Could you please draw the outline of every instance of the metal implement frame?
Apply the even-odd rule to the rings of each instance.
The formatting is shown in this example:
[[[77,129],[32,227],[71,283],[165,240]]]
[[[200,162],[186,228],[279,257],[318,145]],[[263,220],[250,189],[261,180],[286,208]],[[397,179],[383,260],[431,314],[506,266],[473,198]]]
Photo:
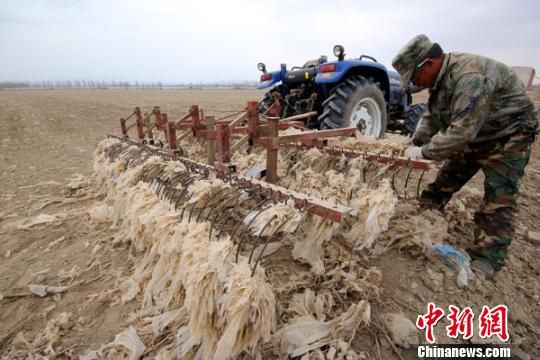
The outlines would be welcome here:
[[[263,116],[267,120],[261,121],[259,114],[259,103],[255,101],[249,101],[245,109],[217,120],[212,116],[204,117],[202,109],[197,105],[190,106],[188,112],[175,121],[168,121],[166,113],[161,113],[159,107],[154,107],[153,111],[142,118],[140,108],[136,107],[130,115],[121,119],[121,127],[123,136],[127,138],[127,132],[132,125],[128,128],[125,123],[132,115],[136,117],[137,134],[140,143],[145,143],[144,126],[148,129],[149,144],[153,144],[152,128],[164,131],[169,146],[168,151],[169,155],[184,154],[178,144],[183,139],[189,136],[207,140],[207,163],[222,172],[229,174],[236,172],[236,167],[231,162],[232,154],[244,145],[266,147],[266,181],[272,184],[276,184],[278,180],[278,151],[280,147],[293,147],[301,149],[307,149],[315,147],[327,154],[352,158],[361,156],[366,160],[385,164],[389,163],[394,167],[399,166],[426,171],[430,165],[430,161],[363,152],[334,147],[325,146],[324,138],[343,136],[355,136],[357,128],[346,128],[316,131],[308,131],[301,120],[316,115],[316,111],[281,119],[276,116],[266,116],[266,114],[279,115],[280,104],[277,98]],[[296,134],[279,135],[279,131],[290,127],[300,128],[303,132]],[[153,124],[148,124],[148,119],[152,114],[156,116]],[[233,136],[241,136],[237,141],[233,142]],[[175,132],[180,130],[184,131],[177,136]]]

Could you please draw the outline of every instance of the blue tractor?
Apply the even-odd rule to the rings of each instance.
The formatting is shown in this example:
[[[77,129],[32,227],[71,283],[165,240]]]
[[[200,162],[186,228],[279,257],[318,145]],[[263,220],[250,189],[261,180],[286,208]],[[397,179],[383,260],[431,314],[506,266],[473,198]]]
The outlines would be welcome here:
[[[412,99],[411,93],[416,90],[412,87],[405,93],[400,90],[399,73],[388,70],[373,57],[364,55],[356,59],[345,59],[344,46],[335,45],[333,51],[338,60],[328,61],[326,56],[308,61],[301,67],[294,67],[289,71],[284,63],[278,71],[267,72],[266,67],[263,63],[258,63],[258,69],[263,73],[260,79],[259,89],[269,89],[260,102],[260,110],[263,115],[278,97],[281,104],[281,118],[314,111],[319,115],[306,120],[307,127],[315,129],[331,129],[345,127],[357,127],[362,134],[381,138],[386,131],[398,132],[404,135],[411,135],[426,108],[425,104],[411,105]]]

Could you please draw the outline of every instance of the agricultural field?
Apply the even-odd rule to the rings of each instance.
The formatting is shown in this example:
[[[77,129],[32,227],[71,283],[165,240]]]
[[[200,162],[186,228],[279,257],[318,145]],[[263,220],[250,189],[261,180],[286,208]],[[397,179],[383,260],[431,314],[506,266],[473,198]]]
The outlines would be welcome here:
[[[220,329],[220,311],[225,313],[237,304],[220,301],[212,328],[195,327],[194,311],[205,312],[192,301],[189,281],[185,280],[177,294],[171,292],[175,274],[159,274],[168,280],[158,294],[154,270],[161,265],[148,243],[143,244],[125,224],[138,196],[150,189],[130,183],[125,194],[107,181],[111,169],[105,168],[106,134],[120,134],[119,119],[138,105],[145,111],[157,105],[173,119],[181,116],[191,104],[198,104],[210,116],[243,109],[248,100],[258,100],[263,93],[256,90],[119,90],[55,91],[2,91],[0,99],[0,359],[25,358],[75,358],[87,354],[86,359],[123,358],[123,353],[152,358],[211,356],[227,358],[216,350],[227,348],[239,358],[283,358],[295,356],[306,358],[409,359],[417,358],[408,348],[426,340],[413,324],[430,302],[447,309],[448,305],[469,306],[479,315],[482,306],[508,305],[512,353],[522,359],[540,358],[540,241],[527,238],[528,231],[540,232],[540,148],[537,141],[521,187],[520,207],[515,216],[516,231],[506,268],[491,281],[473,275],[465,288],[457,285],[455,271],[427,255],[429,246],[440,241],[464,250],[473,238],[472,215],[482,200],[483,174],[477,174],[443,211],[421,211],[414,199],[397,199],[383,173],[369,188],[359,188],[358,165],[345,165],[314,152],[280,151],[281,185],[358,207],[366,225],[370,207],[379,207],[377,229],[367,237],[368,228],[347,223],[344,229],[332,229],[312,218],[299,220],[300,231],[292,231],[273,243],[274,249],[261,263],[257,275],[273,306],[258,309],[267,317],[258,319],[261,338],[249,339],[247,326],[230,338],[234,345],[217,342],[233,321],[228,318]],[[264,152],[235,154],[240,174],[262,161]],[[374,146],[374,151],[400,152],[407,141],[394,135]],[[204,145],[184,143],[188,153],[203,159]],[[441,343],[450,343],[442,323],[434,331]],[[334,234],[314,245],[306,241],[328,230]],[[313,330],[311,341],[294,337],[297,330]],[[540,107],[540,89],[534,89],[529,94]],[[421,185],[425,186],[436,174],[433,168]],[[309,223],[322,231],[313,234],[303,223]],[[464,342],[481,343],[485,341],[476,335]],[[141,226],[145,241],[154,238]],[[216,293],[230,291],[230,283]],[[303,242],[304,250],[295,247],[295,242]],[[203,334],[197,341],[194,328]],[[350,252],[346,242],[358,249]],[[425,94],[419,94],[417,101],[425,100]],[[193,335],[193,344],[184,339]],[[346,138],[341,144],[355,143]],[[164,253],[175,252],[169,246]]]

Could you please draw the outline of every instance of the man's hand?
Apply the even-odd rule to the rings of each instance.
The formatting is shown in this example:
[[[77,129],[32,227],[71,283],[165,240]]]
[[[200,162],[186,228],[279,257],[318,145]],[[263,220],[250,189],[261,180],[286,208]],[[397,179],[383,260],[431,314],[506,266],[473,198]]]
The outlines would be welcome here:
[[[417,146],[410,146],[410,147],[406,149],[404,153],[404,157],[410,158],[413,159],[424,159],[424,157],[422,153],[422,148]]]

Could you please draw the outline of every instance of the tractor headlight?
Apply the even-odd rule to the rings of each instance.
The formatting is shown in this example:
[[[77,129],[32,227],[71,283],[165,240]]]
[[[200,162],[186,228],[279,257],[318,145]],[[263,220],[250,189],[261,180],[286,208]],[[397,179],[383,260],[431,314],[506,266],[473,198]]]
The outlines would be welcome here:
[[[344,47],[341,45],[335,45],[333,49],[333,52],[336,57],[341,60],[344,56]]]
[[[260,62],[262,63],[258,63],[257,67],[259,71],[263,72],[264,73],[266,72],[266,68],[264,63]]]

